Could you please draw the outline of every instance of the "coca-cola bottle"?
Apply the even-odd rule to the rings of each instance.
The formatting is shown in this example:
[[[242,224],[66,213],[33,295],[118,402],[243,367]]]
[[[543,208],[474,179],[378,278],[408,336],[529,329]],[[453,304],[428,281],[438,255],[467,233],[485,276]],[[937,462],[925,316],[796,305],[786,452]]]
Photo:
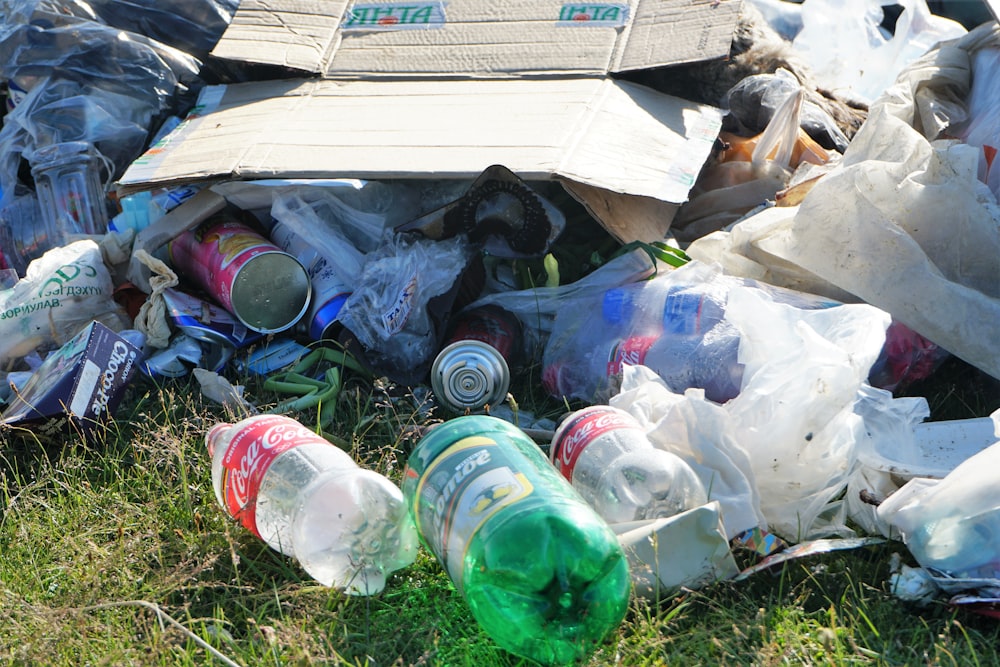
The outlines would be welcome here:
[[[212,463],[212,479],[217,501],[226,511],[273,548],[296,559],[309,574],[324,585],[337,587],[351,594],[371,595],[384,589],[387,575],[414,562],[418,546],[418,537],[401,490],[384,475],[360,467],[348,454],[292,419],[278,415],[258,415],[233,424],[217,423],[205,436]]]
[[[571,413],[559,424],[552,441],[550,456],[555,466],[602,518],[611,523],[669,517],[708,502],[704,486],[692,468],[676,454],[656,448],[648,438],[640,423],[629,412],[607,405],[595,405]]]

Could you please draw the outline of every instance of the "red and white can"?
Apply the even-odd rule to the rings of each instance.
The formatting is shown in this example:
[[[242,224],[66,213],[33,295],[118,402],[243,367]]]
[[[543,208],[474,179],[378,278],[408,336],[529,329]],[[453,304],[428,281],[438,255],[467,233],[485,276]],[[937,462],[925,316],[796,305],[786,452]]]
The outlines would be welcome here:
[[[216,218],[194,230],[185,232],[169,243],[170,258],[176,269],[185,277],[193,281],[249,329],[262,333],[274,333],[286,330],[295,325],[308,310],[311,294],[311,284],[306,268],[292,255],[285,252],[249,227],[231,218]]]

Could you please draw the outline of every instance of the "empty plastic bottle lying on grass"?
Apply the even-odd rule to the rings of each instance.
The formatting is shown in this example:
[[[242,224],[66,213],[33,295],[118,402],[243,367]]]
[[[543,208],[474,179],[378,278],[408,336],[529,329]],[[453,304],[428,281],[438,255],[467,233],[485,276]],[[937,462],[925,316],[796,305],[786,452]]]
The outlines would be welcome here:
[[[306,571],[319,582],[358,595],[373,595],[384,589],[387,575],[414,562],[419,540],[400,489],[382,474],[362,468],[345,452],[290,418],[278,415],[259,415],[234,424],[218,423],[205,436],[212,463],[212,481],[219,505],[274,549],[297,559]]]

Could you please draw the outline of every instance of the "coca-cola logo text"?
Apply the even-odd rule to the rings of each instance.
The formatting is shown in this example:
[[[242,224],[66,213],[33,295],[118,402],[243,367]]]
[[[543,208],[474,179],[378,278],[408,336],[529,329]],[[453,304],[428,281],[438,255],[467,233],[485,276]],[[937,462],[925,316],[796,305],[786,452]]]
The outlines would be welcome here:
[[[590,408],[585,410],[568,425],[555,445],[557,467],[567,479],[572,480],[573,469],[581,453],[589,443],[598,437],[612,430],[627,428],[634,428],[634,424],[629,420],[627,414],[615,410],[598,408]]]

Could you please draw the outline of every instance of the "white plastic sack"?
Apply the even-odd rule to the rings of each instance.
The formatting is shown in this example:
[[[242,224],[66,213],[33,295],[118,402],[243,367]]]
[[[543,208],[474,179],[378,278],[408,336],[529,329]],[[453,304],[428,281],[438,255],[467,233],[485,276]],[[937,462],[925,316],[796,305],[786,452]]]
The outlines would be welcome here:
[[[855,304],[806,311],[772,301],[766,294],[752,288],[734,287],[730,292],[724,317],[740,330],[739,361],[745,365],[741,394],[721,406],[706,400],[701,390],[688,390],[683,396],[671,393],[662,380],[646,368],[625,366],[621,391],[609,401],[632,414],[644,425],[653,444],[679,455],[695,469],[712,500],[719,501],[728,537],[759,525],[793,542],[834,534],[851,535],[846,525],[846,507],[840,498],[852,473],[858,467],[858,446],[864,434],[864,421],[853,409],[858,393],[882,347],[889,316],[872,306]]]
[[[1000,27],[995,23],[981,26],[961,39],[938,47],[903,71],[896,84],[872,106],[869,117],[852,141],[840,163],[817,182],[798,207],[772,208],[735,225],[731,232],[719,232],[692,243],[687,252],[696,259],[720,262],[726,271],[844,300],[862,300],[886,311],[919,334],[994,377],[1000,378],[1000,339],[995,334],[1000,317],[1000,208],[988,187],[977,178],[979,149],[953,140],[936,140],[943,130],[966,117],[965,98],[969,91],[970,59],[978,49],[1000,44]]]
[[[965,27],[955,21],[931,14],[925,0],[897,0],[903,10],[896,22],[894,33],[888,34],[881,28],[884,0],[804,0],[799,15],[803,26],[792,41],[794,49],[803,56],[821,85],[837,94],[869,103],[891,85],[901,70],[940,41],[958,38],[966,33]]]
[[[65,246],[52,249],[28,265],[26,275],[11,288],[0,292],[0,366],[7,370],[31,352],[43,352],[60,347],[92,321],[96,320],[117,332],[132,325],[123,308],[113,300],[113,284],[97,243],[90,239],[77,241]]]

